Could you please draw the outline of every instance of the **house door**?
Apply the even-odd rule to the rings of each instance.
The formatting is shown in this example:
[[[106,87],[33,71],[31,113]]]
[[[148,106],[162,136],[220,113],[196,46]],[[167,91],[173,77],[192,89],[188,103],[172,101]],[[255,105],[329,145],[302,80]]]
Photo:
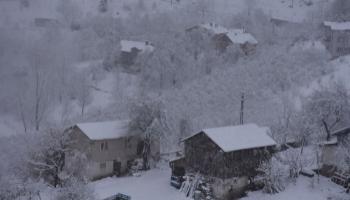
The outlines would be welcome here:
[[[120,162],[116,160],[114,160],[113,163],[113,173],[118,176],[121,175],[121,162]]]

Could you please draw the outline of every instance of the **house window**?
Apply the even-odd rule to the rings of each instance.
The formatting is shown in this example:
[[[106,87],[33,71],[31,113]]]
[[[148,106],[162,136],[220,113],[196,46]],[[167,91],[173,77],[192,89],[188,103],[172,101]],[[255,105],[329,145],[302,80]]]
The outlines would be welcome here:
[[[108,142],[106,141],[104,141],[100,143],[100,151],[107,151],[108,149]]]
[[[104,162],[102,163],[100,163],[100,169],[102,170],[106,169],[106,163]]]

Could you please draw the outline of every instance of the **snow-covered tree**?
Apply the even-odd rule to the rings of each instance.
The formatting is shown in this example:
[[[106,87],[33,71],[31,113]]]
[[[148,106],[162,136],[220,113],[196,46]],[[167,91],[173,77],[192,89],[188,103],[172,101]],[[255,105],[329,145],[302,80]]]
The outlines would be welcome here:
[[[286,166],[277,159],[273,157],[270,161],[262,163],[259,168],[259,170],[263,172],[262,179],[264,183],[264,186],[263,191],[271,194],[278,193],[284,190],[286,186]]]
[[[164,111],[162,109],[161,103],[150,99],[148,99],[141,102],[136,102],[132,108],[131,113],[130,131],[135,132],[141,134],[143,141],[143,149],[142,153],[143,163],[143,169],[150,169],[150,157],[152,153],[151,150],[151,146],[155,144],[160,138],[164,136],[164,132],[168,129]]]
[[[74,178],[72,178],[64,184],[63,187],[58,190],[57,194],[54,198],[54,200],[92,200],[96,199],[93,192],[92,188],[91,188],[83,182]]]
[[[320,135],[315,135],[318,140],[330,140],[331,134],[335,129],[346,125],[349,121],[349,98],[347,90],[342,83],[335,83],[328,86],[323,86],[318,90],[314,91],[310,97],[309,96],[303,105],[300,118],[304,119],[300,124],[305,132],[311,132],[314,134],[322,134]]]

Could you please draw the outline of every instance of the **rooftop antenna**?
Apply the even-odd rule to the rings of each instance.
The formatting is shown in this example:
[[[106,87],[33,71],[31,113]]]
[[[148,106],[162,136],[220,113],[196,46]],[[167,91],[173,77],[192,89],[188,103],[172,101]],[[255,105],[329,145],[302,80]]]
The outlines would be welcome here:
[[[244,123],[244,99],[245,101],[244,93],[242,93],[241,96],[241,101],[240,116],[240,124],[243,125]]]

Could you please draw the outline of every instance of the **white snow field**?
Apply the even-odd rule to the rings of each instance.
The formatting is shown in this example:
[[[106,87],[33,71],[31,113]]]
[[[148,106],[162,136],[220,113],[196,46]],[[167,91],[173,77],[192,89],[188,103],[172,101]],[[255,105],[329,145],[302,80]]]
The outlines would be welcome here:
[[[297,181],[296,184],[290,183],[286,189],[286,190],[280,193],[272,195],[269,194],[265,194],[260,191],[248,193],[248,197],[242,198],[242,200],[346,200],[350,199],[350,195],[345,193],[345,189],[337,185],[330,181],[330,179],[320,176],[320,181],[321,182],[317,183],[317,177],[314,178],[314,185],[312,188],[312,179],[306,177],[300,176]]]
[[[117,178],[115,177],[107,178],[90,183],[90,184],[95,190],[96,198],[101,199],[111,196],[120,192],[131,196],[133,200],[183,200],[187,199],[184,194],[169,185],[170,173],[170,169],[154,169],[143,173],[140,177],[127,177]],[[345,190],[341,187],[333,183],[328,179],[324,177],[320,177],[320,183],[317,183],[317,177],[314,178],[314,187],[312,187],[312,179],[301,176],[298,179],[296,184],[290,183],[287,187],[285,191],[274,195],[262,193],[261,191],[253,192],[248,193],[247,197],[242,198],[242,200],[346,200],[350,199],[350,195],[345,193]]]
[[[90,184],[95,190],[96,195],[97,199],[102,199],[113,195],[119,193],[121,193],[132,196],[132,200],[182,200],[186,199],[184,194],[180,193],[176,188],[170,186],[170,173],[171,173],[169,169],[154,169],[149,171],[145,172],[139,177],[125,177],[117,178],[115,177],[107,178],[93,182]]]

